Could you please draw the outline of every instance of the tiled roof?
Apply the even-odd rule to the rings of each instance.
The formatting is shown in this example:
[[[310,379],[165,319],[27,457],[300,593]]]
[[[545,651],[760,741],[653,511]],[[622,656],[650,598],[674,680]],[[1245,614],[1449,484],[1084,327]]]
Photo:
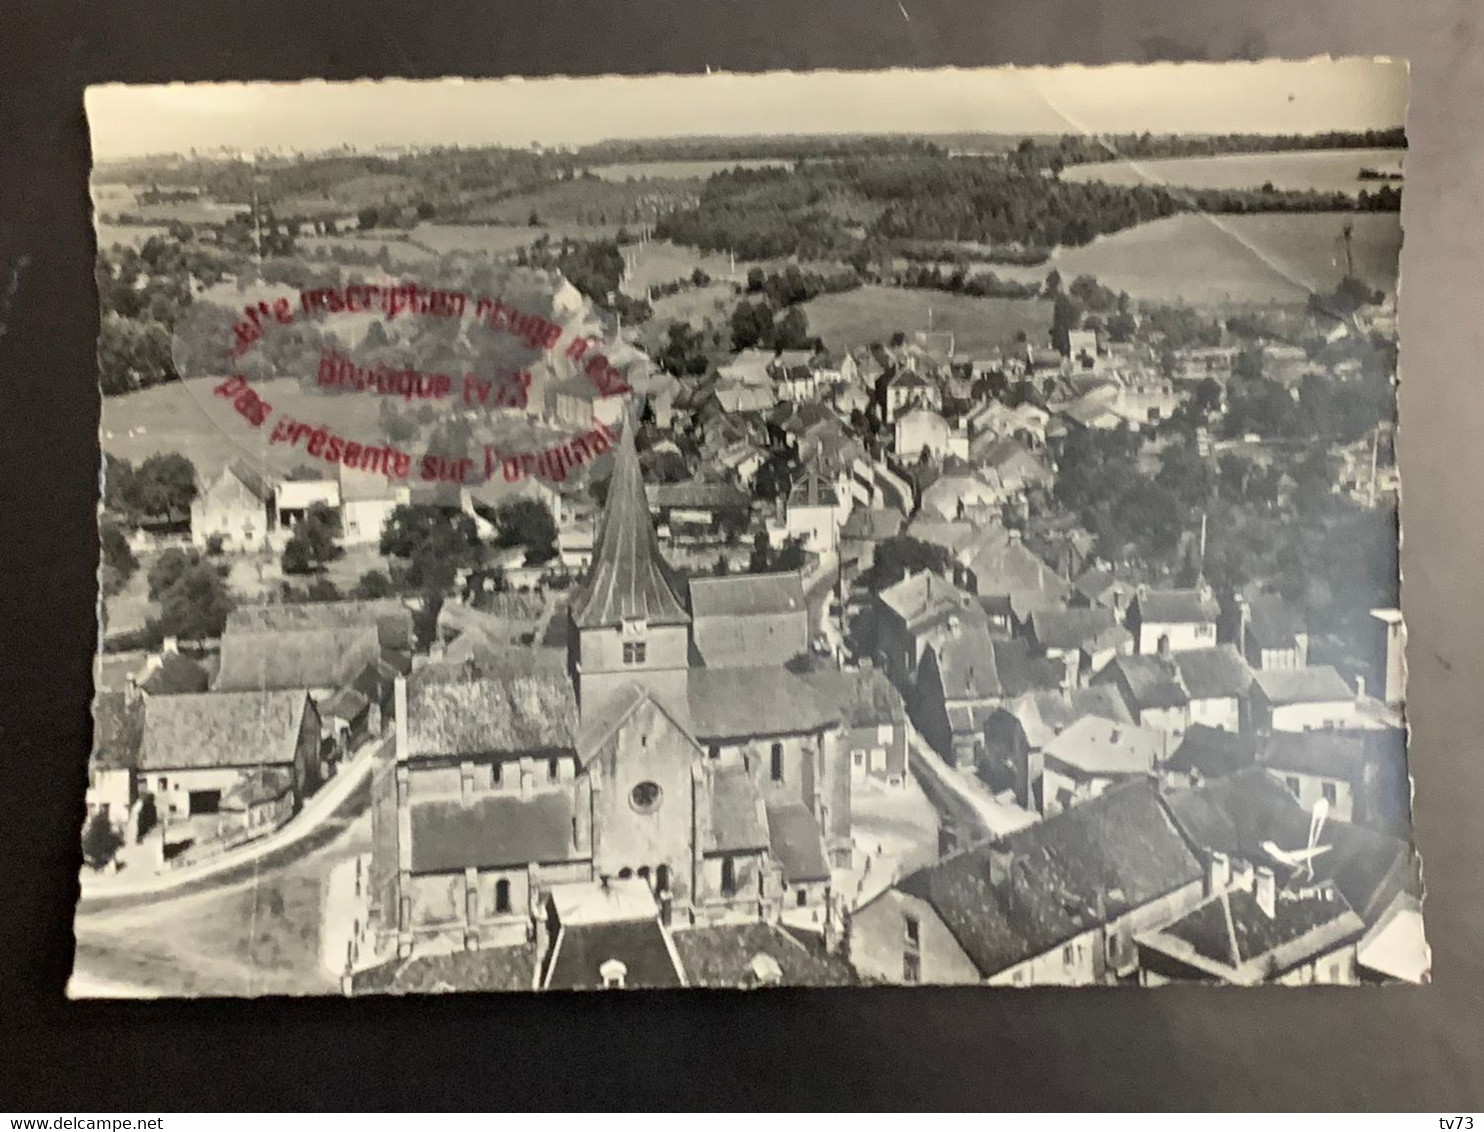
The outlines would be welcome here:
[[[914,631],[953,612],[960,612],[967,616],[979,613],[973,597],[935,573],[926,570],[909,576],[878,594],[880,601],[903,621],[909,630]]]
[[[1303,614],[1295,609],[1279,594],[1260,594],[1249,601],[1249,619],[1247,631],[1259,647],[1267,649],[1286,649],[1296,647],[1295,635],[1308,632]]]
[[[1120,628],[1113,610],[1103,607],[1085,608],[1056,608],[1036,610],[1030,616],[1031,630],[1038,644],[1044,649],[1056,649],[1069,650],[1083,647]]]
[[[411,868],[414,873],[460,872],[467,867],[500,868],[574,860],[579,856],[572,843],[574,810],[571,789],[543,790],[528,797],[501,793],[485,793],[466,803],[459,799],[416,801],[411,802]]]
[[[1044,953],[1078,934],[1201,878],[1203,869],[1167,813],[1152,785],[1141,782],[1111,789],[1096,798],[1004,838],[980,844],[908,876],[896,887],[930,904],[983,975],[990,976]]]
[[[214,687],[215,691],[233,691],[338,688],[350,683],[369,664],[380,659],[379,631],[375,625],[353,625],[292,631],[226,632],[221,641],[220,666]]]
[[[1103,776],[1151,773],[1165,751],[1166,736],[1160,732],[1089,715],[1074,722],[1046,745],[1044,753],[1048,762],[1054,761],[1073,771],[1090,776]]]
[[[349,722],[368,709],[370,701],[365,695],[353,688],[343,688],[325,700],[321,708],[322,715],[327,718],[333,718]]]
[[[1254,680],[1270,704],[1279,705],[1321,702],[1336,702],[1351,699],[1354,695],[1349,686],[1334,668],[1329,666],[1310,666],[1294,669],[1260,670],[1254,674]]]
[[[1234,773],[1254,765],[1256,760],[1256,743],[1251,737],[1201,724],[1193,724],[1187,730],[1181,742],[1165,765],[1165,769],[1182,773],[1194,771],[1206,778],[1215,778]]]
[[[646,498],[651,506],[662,510],[675,509],[724,509],[729,508],[750,509],[752,500],[749,495],[733,484],[722,482],[689,481],[685,482],[656,484],[646,486]]]
[[[678,593],[677,582],[662,556],[651,519],[632,434],[633,427],[626,422],[619,441],[595,548],[593,564],[581,590],[574,596],[572,604],[573,621],[581,628],[616,626],[626,619],[639,619],[655,625],[688,625],[690,618]]]
[[[1121,695],[1108,684],[1077,689],[1033,691],[1015,698],[1005,709],[1019,719],[1031,749],[1042,749],[1062,730],[1085,716],[1094,716],[1124,724],[1132,724],[1132,719]]]
[[[1359,784],[1368,758],[1368,744],[1364,733],[1320,730],[1303,732],[1275,732],[1265,739],[1258,759],[1263,765],[1281,773],[1309,774]]]
[[[543,985],[548,989],[598,989],[604,986],[600,970],[610,960],[620,961],[626,969],[625,985],[626,989],[679,987],[684,984],[662,927],[655,919],[563,927]]]
[[[174,696],[153,696],[146,701],[143,736],[137,763],[139,770],[168,770],[284,764],[293,763],[305,710],[310,710],[308,692],[301,691],[215,692]]]
[[[226,634],[299,631],[323,629],[358,628],[370,625],[377,626],[381,647],[388,649],[405,649],[411,647],[413,640],[412,612],[397,599],[265,604],[239,606],[229,613],[225,630]]]
[[[791,488],[788,499],[789,504],[795,506],[836,506],[840,502],[835,484],[821,474],[817,468],[810,466]]]
[[[819,825],[808,808],[797,802],[768,804],[766,811],[772,857],[782,866],[785,882],[790,884],[830,879],[831,873],[825,854]]]
[[[409,688],[407,758],[516,753],[575,749],[577,730],[577,709],[572,687],[565,673],[530,672],[471,679],[452,678],[441,682],[414,682]]]
[[[871,668],[853,671],[823,670],[803,674],[802,678],[815,692],[819,698],[839,711],[847,727],[857,728],[900,723],[906,718],[902,697],[882,671]]]
[[[678,929],[672,933],[672,940],[681,959],[688,985],[727,988],[750,987],[758,984],[752,961],[761,955],[771,958],[778,965],[783,986],[843,986],[857,983],[855,972],[848,962],[825,951],[822,946],[805,942],[783,927],[759,922]]]
[[[802,577],[798,572],[770,574],[743,574],[718,577],[696,577],[690,580],[690,601],[694,618],[786,613],[806,610],[806,603]]]
[[[1147,590],[1137,595],[1141,619],[1146,623],[1176,624],[1214,622],[1219,614],[1219,608],[1212,596],[1198,589],[1178,590]]]
[[[1253,893],[1242,888],[1221,892],[1161,929],[1140,938],[1141,946],[1152,948],[1230,982],[1246,985],[1264,982],[1332,950],[1361,933],[1364,924],[1339,893],[1330,885],[1318,885],[1300,892],[1279,891],[1271,918],[1260,908]]]
[[[840,724],[840,712],[820,700],[812,688],[798,676],[781,667],[758,667],[754,668],[692,669],[687,673],[687,707],[691,733],[704,740],[819,732]]]
[[[1111,681],[1118,674],[1122,674],[1134,704],[1139,710],[1172,708],[1185,706],[1189,700],[1173,662],[1155,655],[1116,656],[1094,679],[1100,683]]]
[[[93,705],[94,735],[91,765],[98,769],[132,769],[136,766],[143,733],[143,705],[141,701],[131,703],[128,694],[123,692],[102,692],[97,695]]]
[[[353,994],[388,993],[392,994],[485,991],[517,991],[533,989],[537,952],[532,944],[520,944],[506,947],[483,947],[478,950],[394,960],[355,974],[353,980]]]
[[[742,765],[715,766],[710,777],[710,838],[702,851],[713,852],[753,851],[766,848],[769,844],[768,823],[761,791]]]
[[[274,488],[268,475],[245,460],[238,459],[231,462],[223,472],[223,476],[230,473],[237,479],[256,497],[266,503],[274,498]]]
[[[1258,766],[1167,795],[1168,807],[1193,844],[1259,865],[1272,863],[1262,844],[1270,840],[1283,848],[1301,848],[1307,843],[1311,817],[1273,775]],[[1331,848],[1314,859],[1316,880],[1333,880],[1351,907],[1369,923],[1409,880],[1410,848],[1406,842],[1360,825],[1332,820],[1325,824],[1320,841]]]
[[[842,538],[878,541],[899,535],[906,521],[901,512],[894,508],[855,508],[841,526],[840,534]]]
[[[1252,673],[1245,660],[1231,644],[1222,644],[1212,648],[1181,651],[1173,654],[1173,661],[1189,696],[1193,700],[1203,699],[1241,697],[1246,695],[1252,682]]]

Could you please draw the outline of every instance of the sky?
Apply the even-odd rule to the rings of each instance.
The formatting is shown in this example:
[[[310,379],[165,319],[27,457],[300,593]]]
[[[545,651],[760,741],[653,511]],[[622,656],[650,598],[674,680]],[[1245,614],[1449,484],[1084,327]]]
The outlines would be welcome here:
[[[102,159],[220,147],[317,151],[350,144],[362,149],[412,145],[582,145],[606,139],[693,135],[982,132],[1001,133],[1129,132],[1178,133],[1236,132],[1289,133],[1396,127],[1404,121],[1407,67],[1403,61],[1347,59],[1018,69],[682,75],[627,77],[356,82],[352,83],[111,85],[88,88],[86,101],[95,157]]]

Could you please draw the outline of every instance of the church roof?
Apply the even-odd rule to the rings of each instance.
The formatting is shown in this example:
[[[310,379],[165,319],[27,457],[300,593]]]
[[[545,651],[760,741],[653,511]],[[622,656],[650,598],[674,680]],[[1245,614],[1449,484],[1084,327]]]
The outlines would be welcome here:
[[[678,587],[662,557],[651,519],[630,424],[626,423],[622,429],[596,543],[593,565],[582,590],[572,603],[573,622],[580,628],[610,627],[630,618],[660,625],[689,624],[690,618],[678,593]]]

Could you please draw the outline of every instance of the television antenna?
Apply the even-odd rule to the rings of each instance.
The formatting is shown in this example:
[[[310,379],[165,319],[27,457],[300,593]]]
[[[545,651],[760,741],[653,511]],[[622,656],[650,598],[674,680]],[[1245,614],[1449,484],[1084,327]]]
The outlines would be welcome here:
[[[1310,880],[1314,879],[1313,859],[1329,850],[1331,846],[1317,844],[1329,812],[1329,802],[1321,797],[1314,805],[1311,815],[1307,845],[1302,850],[1284,850],[1273,841],[1264,841],[1261,847],[1274,861],[1295,871],[1304,870]]]

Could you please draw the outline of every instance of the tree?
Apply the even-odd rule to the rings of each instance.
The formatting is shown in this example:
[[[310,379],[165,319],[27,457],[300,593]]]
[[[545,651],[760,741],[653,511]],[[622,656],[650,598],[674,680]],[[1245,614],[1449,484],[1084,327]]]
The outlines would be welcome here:
[[[160,596],[161,614],[157,623],[163,634],[189,639],[215,638],[222,635],[228,615],[235,605],[219,567],[197,560],[188,564]]]
[[[771,569],[776,572],[785,572],[802,570],[807,559],[803,537],[796,536],[787,540],[786,544],[773,560]]]
[[[358,581],[352,591],[352,596],[358,599],[374,600],[390,596],[393,591],[392,583],[385,573],[377,570],[372,570],[363,574]]]
[[[117,490],[109,489],[109,498],[135,523],[151,517],[176,517],[188,514],[197,493],[197,474],[194,464],[186,457],[175,452],[151,455],[137,469],[131,468],[126,460],[108,464],[106,478],[117,476]]]
[[[403,559],[406,564],[405,578],[408,584],[439,595],[451,585],[459,569],[477,565],[482,558],[483,549],[473,518],[467,514],[430,505],[398,505],[389,517],[380,539],[380,553]]]
[[[100,869],[109,862],[123,845],[123,840],[103,810],[95,810],[88,818],[82,832],[82,851],[85,862],[94,869]]]
[[[876,548],[871,568],[862,575],[862,582],[873,592],[880,592],[898,583],[910,574],[928,571],[947,576],[953,562],[949,551],[944,547],[907,536],[898,536],[881,541]]]
[[[738,304],[731,318],[731,335],[733,349],[738,351],[760,345],[765,346],[771,341],[773,333],[773,312],[765,299],[754,302],[745,300]]]
[[[497,546],[506,547],[520,546],[526,548],[526,561],[532,565],[541,565],[557,555],[557,528],[550,511],[544,502],[534,499],[515,499],[502,502],[496,512]]]
[[[1057,293],[1054,300],[1051,334],[1053,346],[1065,355],[1070,354],[1069,333],[1079,327],[1083,311],[1077,301],[1062,293]]]
[[[749,573],[763,573],[768,572],[771,560],[771,547],[766,531],[759,530],[754,536],[753,547],[747,568]]]
[[[117,523],[111,519],[104,518],[99,525],[102,566],[102,586],[105,596],[112,596],[123,589],[138,569],[139,564],[130,547],[127,538]]]
[[[147,575],[148,594],[150,601],[160,601],[168,590],[191,568],[199,564],[201,560],[199,553],[193,549],[189,550],[170,548],[163,552],[150,568]]]
[[[801,306],[790,306],[782,317],[773,327],[772,342],[777,349],[807,349],[812,345],[809,336],[807,317]]]
[[[337,512],[324,503],[318,502],[311,505],[297,525],[283,553],[282,564],[285,573],[304,574],[319,572],[330,562],[342,556],[344,550],[336,543],[340,533],[340,520]]]

